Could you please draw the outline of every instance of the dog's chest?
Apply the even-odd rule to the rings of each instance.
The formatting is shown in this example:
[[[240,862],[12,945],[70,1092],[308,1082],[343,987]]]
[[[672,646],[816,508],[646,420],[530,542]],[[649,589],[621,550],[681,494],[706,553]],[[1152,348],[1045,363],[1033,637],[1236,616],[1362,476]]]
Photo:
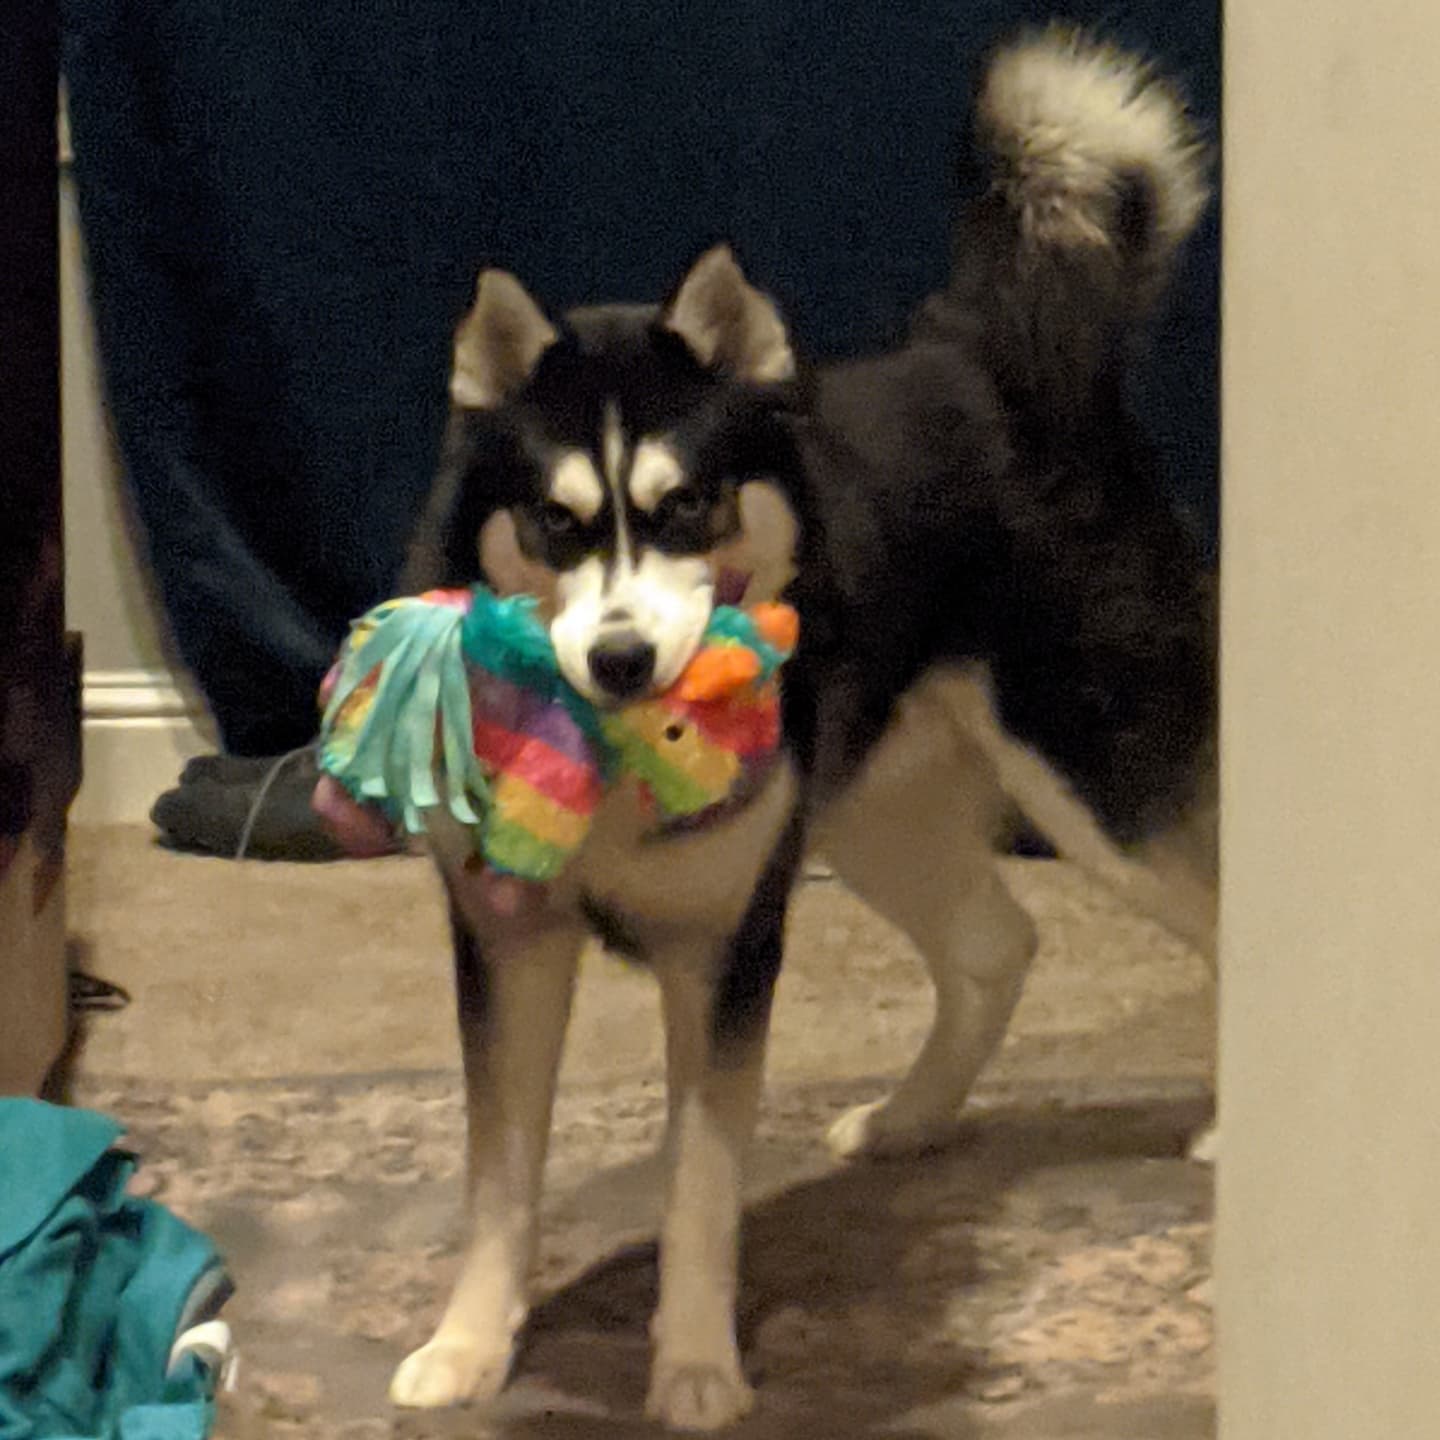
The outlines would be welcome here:
[[[654,812],[630,781],[617,786],[600,805],[582,848],[547,890],[551,911],[570,911],[580,918],[595,908],[617,915],[642,938],[688,933],[719,938],[727,936],[739,925],[753,892],[796,803],[796,782],[788,760],[778,761],[747,803],[693,829],[658,832]],[[470,838],[441,811],[429,821],[430,847],[472,923],[483,930],[483,901],[467,858],[473,853]]]
[[[657,832],[654,816],[631,786],[620,786],[600,808],[591,833],[565,880],[576,894],[622,914],[639,928],[694,929],[720,935],[730,933],[740,922],[753,891],[791,813],[797,790],[789,763],[778,763],[748,804],[691,830]]]

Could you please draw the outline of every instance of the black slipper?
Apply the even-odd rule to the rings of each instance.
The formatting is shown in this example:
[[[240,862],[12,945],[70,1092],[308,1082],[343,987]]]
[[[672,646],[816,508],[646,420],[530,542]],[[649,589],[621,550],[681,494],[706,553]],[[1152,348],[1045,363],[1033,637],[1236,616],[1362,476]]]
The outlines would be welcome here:
[[[347,854],[330,836],[310,805],[317,778],[314,750],[307,750],[269,760],[252,780],[223,783],[204,772],[160,796],[151,810],[151,820],[161,832],[161,842],[174,848],[233,858],[252,858],[314,862],[343,859]]]
[[[192,758],[185,764],[178,782],[182,786],[202,780],[210,780],[222,784],[258,784],[276,761],[277,756],[242,756],[220,753]]]

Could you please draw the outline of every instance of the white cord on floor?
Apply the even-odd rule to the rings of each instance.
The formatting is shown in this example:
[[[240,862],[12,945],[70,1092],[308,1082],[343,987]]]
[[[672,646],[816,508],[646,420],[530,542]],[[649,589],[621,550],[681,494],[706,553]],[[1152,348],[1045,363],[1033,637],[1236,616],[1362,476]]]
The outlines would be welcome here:
[[[266,773],[248,813],[239,838],[234,858],[241,861],[245,858],[253,831],[264,803],[273,784],[285,766],[294,759],[309,752],[313,746],[308,744],[297,748],[277,758]]]

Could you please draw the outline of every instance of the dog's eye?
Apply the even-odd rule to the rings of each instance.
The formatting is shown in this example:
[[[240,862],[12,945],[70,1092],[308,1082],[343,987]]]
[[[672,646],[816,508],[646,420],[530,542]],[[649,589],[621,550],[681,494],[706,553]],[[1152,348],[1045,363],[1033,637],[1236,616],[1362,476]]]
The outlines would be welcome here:
[[[553,536],[567,536],[575,531],[579,524],[577,517],[567,507],[554,503],[547,503],[539,510],[539,524],[546,533]]]

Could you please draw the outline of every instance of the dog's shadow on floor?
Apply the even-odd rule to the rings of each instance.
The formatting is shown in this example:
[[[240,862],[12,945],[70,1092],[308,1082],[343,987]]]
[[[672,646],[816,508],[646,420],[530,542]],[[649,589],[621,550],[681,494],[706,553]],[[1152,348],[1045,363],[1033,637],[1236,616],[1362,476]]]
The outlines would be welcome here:
[[[986,1350],[986,1321],[1023,1304],[1043,1259],[1047,1234],[1093,1230],[1098,1239],[1123,1240],[1125,1230],[1181,1221],[1208,1212],[1209,1175],[1182,1160],[1188,1135],[1205,1119],[1203,1103],[1189,1100],[1063,1111],[998,1110],[969,1123],[953,1147],[916,1160],[855,1165],[791,1187],[750,1209],[744,1224],[739,1329],[748,1372],[760,1395],[755,1414],[733,1433],[745,1440],[806,1436],[975,1436],[977,1406],[990,1410],[1023,1392],[1025,1379]],[[651,1432],[641,1419],[649,1353],[646,1328],[656,1293],[656,1246],[651,1243],[624,1248],[583,1272],[539,1305],[532,1317],[512,1388],[491,1416],[428,1417],[413,1431],[402,1421],[401,1435],[617,1437]]]

